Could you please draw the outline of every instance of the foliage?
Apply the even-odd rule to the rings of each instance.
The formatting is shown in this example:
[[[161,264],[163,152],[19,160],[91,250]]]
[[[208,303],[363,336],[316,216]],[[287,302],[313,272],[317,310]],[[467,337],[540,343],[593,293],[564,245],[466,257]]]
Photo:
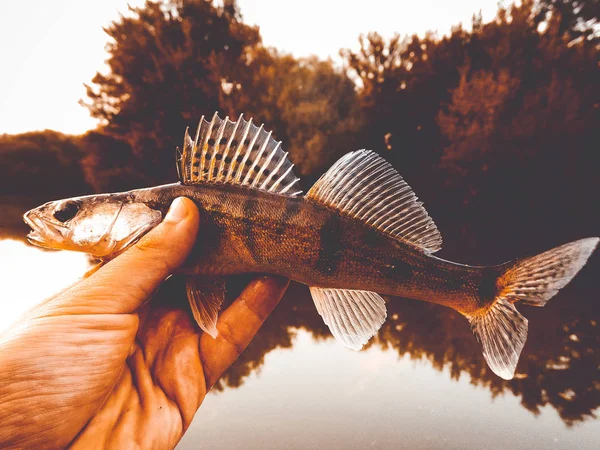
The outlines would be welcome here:
[[[98,131],[90,131],[81,137],[81,145],[86,151],[85,157],[81,161],[86,181],[92,186],[95,192],[123,191],[143,187],[148,181],[144,173],[148,163],[143,157],[134,154],[131,147],[125,140],[114,137]]]
[[[107,74],[97,73],[87,89],[89,111],[92,116],[101,119],[104,126],[102,132],[125,141],[129,144],[138,163],[143,162],[138,173],[151,184],[174,180],[173,148],[181,143],[185,127],[196,121],[203,114],[211,114],[220,107],[224,83],[237,83],[236,75],[245,67],[249,49],[260,42],[258,30],[242,23],[236,5],[226,1],[224,6],[215,6],[211,1],[197,0],[174,0],[163,2],[148,1],[142,8],[131,8],[131,16],[123,16],[104,29],[111,39],[107,47],[110,57],[107,62],[110,70]]]
[[[0,195],[12,195],[42,197],[49,199],[53,196],[57,197],[84,193],[89,189],[81,173],[80,162],[83,152],[77,138],[53,131],[47,130],[36,132],[30,132],[17,135],[0,135]]]
[[[384,39],[374,32],[363,38],[359,52],[343,51],[349,67],[361,87],[359,99],[365,122],[360,138],[397,166],[426,204],[444,234],[461,236],[484,257],[495,249],[491,236],[503,236],[510,243],[501,249],[508,257],[527,250],[516,236],[535,236],[526,243],[559,242],[595,232],[600,221],[600,211],[592,206],[600,186],[592,168],[598,166],[598,153],[594,148],[600,133],[600,49],[593,39],[572,40],[572,35],[563,32],[564,21],[556,9],[540,29],[537,3],[525,0],[521,5],[499,10],[495,19],[486,25],[475,15],[471,32],[457,26],[449,36],[439,39],[434,36]],[[445,239],[445,254],[453,257],[455,239]],[[553,227],[542,226],[551,220]]]
[[[535,17],[536,22],[541,22],[547,19],[548,15],[553,15],[558,18],[558,31],[560,35],[567,33],[572,37],[580,37],[600,39],[600,0],[539,0],[537,3],[538,13]]]
[[[77,140],[86,153],[81,162],[86,181],[97,191],[119,190],[175,181],[174,147],[180,145],[185,127],[217,110],[235,120],[241,112],[270,128],[289,154],[307,188],[341,153],[358,148],[373,148],[395,165],[423,200],[446,236],[462,236],[471,248],[479,248],[483,256],[493,249],[489,236],[535,235],[534,241],[557,242],[593,233],[600,221],[598,208],[591,207],[600,188],[595,172],[599,156],[594,146],[600,136],[600,51],[595,33],[598,17],[595,1],[529,0],[500,10],[489,24],[474,14],[471,30],[456,26],[448,36],[396,36],[387,40],[375,32],[361,37],[359,51],[342,50],[344,68],[316,58],[299,59],[262,46],[258,29],[245,24],[234,1],[219,3],[207,0],[155,0],[131,11],[105,28],[109,38],[108,73],[97,73],[87,89],[89,113],[101,120],[101,126]],[[508,258],[516,251],[527,251],[519,240],[502,248]],[[26,183],[23,177],[10,185],[27,190],[41,189],[41,184]],[[447,239],[444,250],[449,258],[458,250],[457,239]],[[76,186],[81,183],[78,165],[71,165]],[[557,225],[538,232],[542,223],[550,220]],[[556,205],[560,203],[563,213],[556,215]]]
[[[321,61],[315,58],[302,59],[298,60],[289,55],[281,55],[272,49],[257,48],[249,66],[251,77],[244,82],[240,89],[233,91],[228,100],[229,109],[247,111],[247,115],[267,124],[275,130],[275,136],[283,141],[284,148],[288,151],[293,162],[297,164],[299,175],[310,176],[321,172],[337,158],[354,147],[352,141],[360,127],[359,112],[355,87],[351,80],[340,70],[335,68],[331,61]]]
[[[461,79],[437,117],[444,148],[440,161],[445,173],[446,185],[455,188],[454,196],[466,206],[472,229],[479,229],[481,234],[532,235],[541,242],[551,239],[564,240],[591,233],[600,221],[598,209],[593,207],[600,186],[591,168],[599,166],[596,145],[600,136],[599,48],[589,40],[572,42],[561,33],[562,20],[556,15],[550,18],[543,33],[537,32],[533,4],[525,2],[522,6],[500,11],[496,20],[481,27],[478,32],[478,41],[488,56],[479,60],[489,62],[476,68],[469,62],[475,60],[471,55],[461,68]],[[577,234],[567,237],[565,231],[573,228],[577,222]],[[539,228],[545,222],[553,223],[552,231]]]
[[[262,47],[257,30],[242,23],[236,5],[230,1],[219,7],[206,0],[147,2],[144,8],[132,9],[133,15],[114,22],[106,30],[112,41],[108,47],[110,72],[106,75],[98,73],[87,87],[89,113],[103,121],[103,133],[129,143],[136,167],[130,171],[148,183],[172,181],[174,176],[171,149],[180,142],[183,130],[203,115],[218,110],[234,117],[242,111],[255,119],[268,123],[278,138],[284,140],[293,160],[299,163],[304,175],[315,173],[348,148],[353,130],[357,128],[354,85],[343,73],[333,67],[332,63],[311,59],[302,61]],[[88,162],[103,160],[104,156],[96,156]],[[99,146],[91,146],[91,152],[99,150]]]

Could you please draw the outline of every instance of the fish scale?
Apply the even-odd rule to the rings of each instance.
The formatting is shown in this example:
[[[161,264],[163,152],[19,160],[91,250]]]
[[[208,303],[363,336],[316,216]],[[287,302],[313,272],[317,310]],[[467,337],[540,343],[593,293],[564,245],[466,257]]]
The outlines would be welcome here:
[[[248,273],[277,274],[308,285],[317,310],[337,340],[349,348],[359,349],[380,329],[387,315],[383,294],[422,300],[451,307],[466,317],[492,371],[506,379],[512,378],[527,335],[528,321],[516,310],[515,303],[542,306],[577,274],[595,249],[599,238],[589,238],[569,243],[538,255],[494,266],[469,266],[434,257],[443,242],[439,230],[408,184],[389,163],[372,151],[358,149],[341,157],[303,197],[290,160],[270,133],[241,117],[235,122],[215,116],[209,121],[201,119],[193,141],[186,129],[182,151],[176,150],[176,164],[180,182],[122,193],[94,195],[50,202],[26,213],[24,219],[31,227],[30,242],[45,247],[87,252],[105,261],[118,256],[159,223],[174,199],[183,195],[193,200],[201,213],[201,225],[195,248],[180,272],[187,275],[186,289],[193,315],[201,329],[216,338],[218,313],[224,297],[224,276]]]

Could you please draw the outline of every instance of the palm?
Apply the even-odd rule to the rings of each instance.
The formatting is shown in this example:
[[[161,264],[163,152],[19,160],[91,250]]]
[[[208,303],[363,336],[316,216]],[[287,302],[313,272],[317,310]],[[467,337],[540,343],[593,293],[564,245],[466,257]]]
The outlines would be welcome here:
[[[207,392],[207,385],[200,353],[201,334],[189,318],[189,314],[181,309],[149,306],[142,311],[136,339],[130,355],[114,355],[114,359],[121,362],[123,370],[116,378],[107,370],[107,378],[113,377],[111,390],[106,401],[101,405],[72,445],[76,447],[90,448],[101,435],[110,448],[127,448],[134,440],[142,448],[173,448],[179,440],[190,423]],[[134,336],[137,330],[133,326],[130,331]]]
[[[250,283],[238,298],[219,320],[219,335],[216,340],[199,330],[185,307],[158,305],[154,303],[142,309],[135,343],[120,375],[107,400],[93,417],[74,443],[74,447],[88,448],[90,444],[97,441],[98,435],[104,436],[110,447],[123,448],[131,444],[132,437],[142,448],[173,448],[181,438],[209,389],[241,353],[284,292],[287,282],[278,278],[264,277]]]
[[[273,277],[263,277],[252,282],[221,316],[218,323],[219,335],[216,340],[200,332],[184,307],[163,305],[152,302],[141,309],[138,314],[93,314],[90,309],[68,314],[54,309],[51,301],[37,309],[29,320],[43,326],[30,326],[25,329],[28,339],[37,344],[31,355],[23,359],[23,348],[14,348],[15,373],[1,378],[18,379],[17,372],[30,374],[25,384],[14,384],[14,391],[21,396],[14,404],[24,401],[35,403],[37,413],[35,418],[28,417],[28,424],[42,426],[44,432],[27,440],[37,448],[59,448],[71,443],[74,448],[92,448],[101,443],[110,448],[130,448],[134,441],[140,448],[173,448],[181,438],[209,389],[243,350],[283,294],[287,285],[285,280]],[[22,424],[15,422],[20,434],[26,433]]]

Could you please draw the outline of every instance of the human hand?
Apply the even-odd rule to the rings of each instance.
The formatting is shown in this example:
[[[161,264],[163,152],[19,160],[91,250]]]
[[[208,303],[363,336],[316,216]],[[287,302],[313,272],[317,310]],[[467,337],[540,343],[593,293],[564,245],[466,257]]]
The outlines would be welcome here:
[[[198,210],[189,199],[174,202],[165,220],[130,249],[101,268],[91,276],[29,311],[20,321],[0,337],[0,448],[62,448],[70,445],[74,448],[173,448],[182,437],[209,389],[244,349],[283,295],[288,282],[281,277],[264,276],[252,281],[218,320],[219,335],[216,340],[198,329],[187,310],[145,302],[172,271],[183,263],[194,243],[199,224]]]

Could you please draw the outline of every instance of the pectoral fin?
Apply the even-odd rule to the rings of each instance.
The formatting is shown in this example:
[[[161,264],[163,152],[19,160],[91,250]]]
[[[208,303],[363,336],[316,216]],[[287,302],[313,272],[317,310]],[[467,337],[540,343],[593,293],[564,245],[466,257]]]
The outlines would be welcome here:
[[[310,287],[311,294],[315,303],[317,310],[336,339],[351,349],[360,350],[379,329],[385,321],[387,314],[385,302],[382,297],[376,293],[368,291],[333,289],[327,289],[315,287]]]
[[[193,315],[199,327],[214,338],[218,336],[217,323],[218,313],[224,300],[225,294],[225,283],[223,279],[215,277],[189,276],[186,281],[186,289],[188,298]]]

